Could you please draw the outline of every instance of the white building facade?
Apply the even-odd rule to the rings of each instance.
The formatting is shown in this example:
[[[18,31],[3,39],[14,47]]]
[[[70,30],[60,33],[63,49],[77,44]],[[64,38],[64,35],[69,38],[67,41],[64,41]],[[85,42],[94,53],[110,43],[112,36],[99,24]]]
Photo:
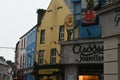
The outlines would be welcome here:
[[[113,2],[107,4],[102,7],[101,8],[99,12],[100,16],[101,14],[102,24],[102,36],[104,40],[104,80],[120,80],[120,0],[116,0],[112,1]]]
[[[12,80],[12,72],[11,74],[12,68],[8,65],[3,57],[0,57],[0,80]]]

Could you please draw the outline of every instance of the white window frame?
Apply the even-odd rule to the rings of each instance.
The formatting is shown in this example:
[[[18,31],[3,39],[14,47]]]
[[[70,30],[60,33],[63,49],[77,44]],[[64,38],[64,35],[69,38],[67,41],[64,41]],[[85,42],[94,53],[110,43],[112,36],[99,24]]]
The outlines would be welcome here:
[[[59,40],[64,40],[64,25],[63,25],[59,27]]]
[[[39,54],[38,52],[39,56],[38,60],[39,59],[38,63],[39,61],[39,64],[43,64],[44,62],[44,50],[39,50]]]
[[[50,55],[51,53],[50,58],[50,62],[51,64],[55,64],[56,62],[56,48],[53,48],[52,50],[51,48],[51,52]]]
[[[41,30],[40,39],[40,43],[44,43],[45,41],[45,30]]]

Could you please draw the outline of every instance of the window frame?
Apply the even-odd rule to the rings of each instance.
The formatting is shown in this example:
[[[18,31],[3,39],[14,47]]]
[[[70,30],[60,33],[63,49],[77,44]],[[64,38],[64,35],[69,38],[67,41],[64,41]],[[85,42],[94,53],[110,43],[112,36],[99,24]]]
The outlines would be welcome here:
[[[56,64],[56,57],[57,53],[56,52],[56,48],[52,48],[50,52],[50,64]]]
[[[42,29],[40,35],[40,42],[41,44],[45,42],[45,29]]]
[[[59,40],[64,40],[64,36],[65,38],[64,33],[66,32],[64,32],[65,30],[65,26],[63,25],[62,24],[59,28]]]
[[[42,50],[39,50],[38,57],[38,64],[43,64],[44,62],[44,52],[46,51]]]

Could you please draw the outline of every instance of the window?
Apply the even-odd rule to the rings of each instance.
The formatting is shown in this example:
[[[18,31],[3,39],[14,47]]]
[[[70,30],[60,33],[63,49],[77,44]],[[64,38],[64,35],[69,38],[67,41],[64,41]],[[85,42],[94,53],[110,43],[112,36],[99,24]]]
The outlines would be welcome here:
[[[57,10],[62,8],[62,6],[58,6],[57,9]]]
[[[74,3],[74,12],[77,13],[75,14],[80,13],[81,9],[80,5],[82,4],[78,1],[79,2]],[[84,3],[83,2],[83,4],[84,4]]]
[[[52,12],[52,10],[48,10],[47,12]]]
[[[51,64],[55,64],[56,62],[56,49],[54,48],[55,49],[51,49],[51,55],[50,62]]]
[[[32,33],[30,33],[30,45],[32,42]]]
[[[45,30],[41,30],[40,41],[40,43],[44,43],[45,39]]]
[[[62,26],[60,26],[59,33],[59,40],[64,40],[64,25]]]
[[[44,58],[44,50],[40,50],[38,54],[39,54],[39,59],[38,57],[39,61],[39,64],[43,64]]]
[[[36,36],[36,34],[34,30],[33,32],[33,42],[35,42]]]

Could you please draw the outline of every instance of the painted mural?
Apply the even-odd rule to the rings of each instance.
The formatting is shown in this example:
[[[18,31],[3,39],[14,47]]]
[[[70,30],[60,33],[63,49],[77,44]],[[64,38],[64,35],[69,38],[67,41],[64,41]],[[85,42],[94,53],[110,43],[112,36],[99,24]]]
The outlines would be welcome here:
[[[68,14],[65,19],[65,25],[67,32],[67,39],[70,40],[72,39],[73,35],[73,15],[72,14]]]
[[[73,21],[74,19],[73,32],[73,37],[74,39],[78,38],[83,39],[93,38],[97,38],[101,37],[101,30],[100,21],[100,17],[98,16],[96,11],[94,10],[95,8],[98,4],[98,0],[64,0],[68,6],[69,5],[71,7],[73,7],[69,10],[73,11],[74,18]],[[71,10],[72,9],[74,10]]]
[[[96,11],[94,11],[94,7],[97,3],[96,0],[82,0],[82,16],[81,14],[82,17],[81,26],[79,30],[79,37],[82,38],[99,38],[101,35],[101,29],[100,22],[100,18],[97,14],[96,16]]]

